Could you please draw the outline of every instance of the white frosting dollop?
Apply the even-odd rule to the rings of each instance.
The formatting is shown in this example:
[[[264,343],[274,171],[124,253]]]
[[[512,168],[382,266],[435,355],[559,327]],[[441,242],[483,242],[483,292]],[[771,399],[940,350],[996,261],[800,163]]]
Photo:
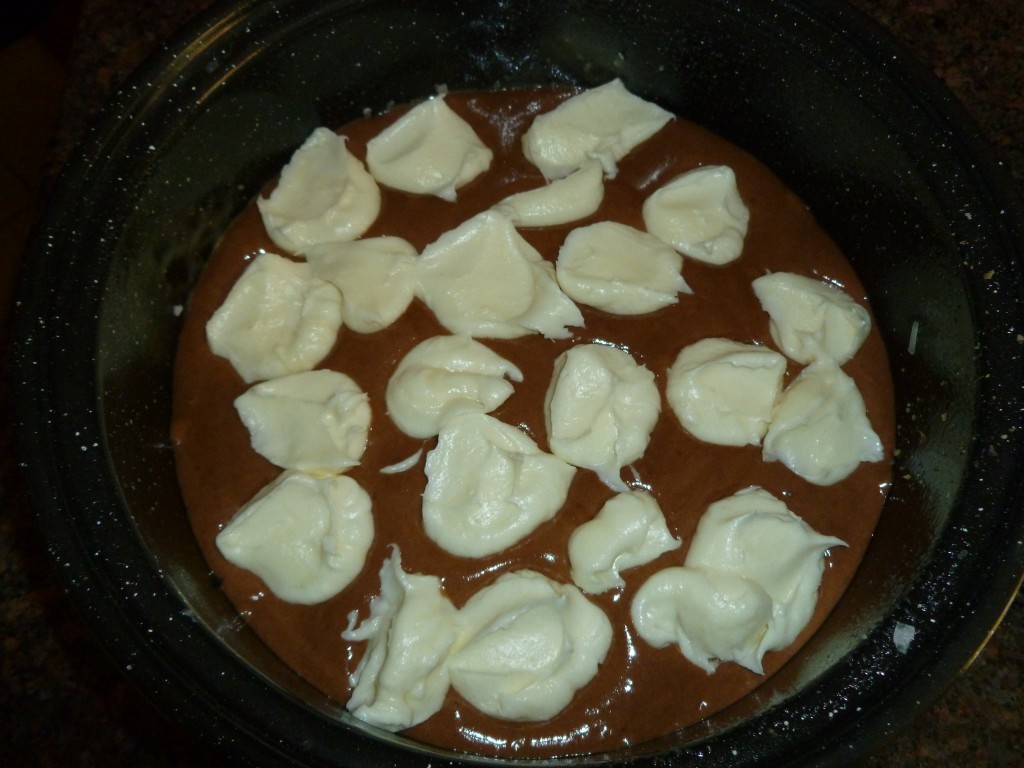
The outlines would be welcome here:
[[[576,528],[570,536],[568,543],[568,552],[573,582],[587,593],[596,594],[624,586],[621,571],[651,562],[662,554],[680,547],[682,542],[669,532],[663,513],[655,498],[647,492],[635,491],[618,494],[606,502],[595,517]]]
[[[416,194],[430,194],[452,202],[456,199],[456,190],[490,168],[493,153],[481,140],[468,123],[448,106],[442,94],[420,103],[367,143],[366,152],[367,164],[371,174],[382,184],[395,189]]]
[[[762,588],[745,578],[724,571],[675,566],[663,569],[652,575],[638,590],[631,606],[631,619],[640,637],[653,646],[659,648],[676,645],[686,658],[709,674],[714,672],[719,662],[734,662],[756,672],[761,673],[761,641],[772,618],[772,600]]]
[[[538,332],[549,338],[567,338],[570,334],[567,326],[583,326],[583,318],[577,306],[558,288],[553,265],[547,261],[518,233],[510,220],[496,211],[487,211],[475,216],[431,243],[422,252],[419,265],[419,293],[445,328],[456,334],[494,338],[513,338]]]
[[[334,345],[342,324],[341,295],[333,285],[312,276],[309,265],[267,252],[260,254],[250,263],[206,325],[207,340],[213,353],[229,360],[243,380],[248,383],[312,369],[324,359]]]
[[[489,413],[502,404],[515,391],[511,381],[521,382],[523,377],[519,369],[483,344],[467,336],[454,335],[432,337],[424,340],[402,358],[388,382],[385,398],[389,416],[404,433],[413,437],[426,438],[436,435],[447,420],[458,413]]]
[[[272,379],[254,385],[234,401],[235,408],[250,433],[252,448],[275,465],[312,474],[326,475],[344,472],[358,464],[366,447],[371,421],[371,411],[366,393],[347,375],[331,370],[314,370]]]
[[[400,550],[396,546],[380,570],[381,591],[371,601],[369,617],[356,627],[356,613],[350,614],[348,628],[341,634],[345,641],[368,641],[367,647],[350,679],[353,690],[346,707],[359,719],[388,731],[403,730],[424,721],[441,710],[450,685],[447,658],[457,639],[455,608],[443,594],[440,580],[435,576],[407,573],[402,568]]]
[[[749,221],[749,212],[739,193],[734,172],[727,166],[703,166],[678,176],[650,195],[643,204],[642,213],[646,229],[685,255],[703,262],[718,265],[729,263],[741,255]]]
[[[580,168],[589,159],[598,159],[609,179],[617,175],[617,164],[627,153],[652,136],[674,117],[670,112],[629,92],[619,78],[605,84],[576,94],[549,111],[536,117],[522,138],[524,155],[549,179],[561,178]]]
[[[793,642],[809,621],[816,605],[827,549],[846,545],[841,539],[817,533],[780,500],[761,488],[750,487],[710,505],[701,519],[682,568],[671,568],[656,574],[639,589],[631,607],[631,617],[641,637],[659,648],[676,642],[689,660],[711,673],[720,661],[734,661],[757,673],[762,673],[762,657],[767,651],[780,650]]]
[[[545,397],[545,418],[550,450],[570,464],[595,471],[606,485],[618,492],[629,490],[621,478],[621,469],[643,455],[660,412],[661,400],[653,374],[623,350],[602,344],[585,344],[572,347],[556,359],[553,376]]]
[[[345,139],[329,129],[321,127],[313,131],[284,167],[276,186],[267,198],[261,197],[256,201],[267,232],[277,246],[293,254],[300,254],[314,245],[324,242],[353,240],[362,235],[376,219],[380,212],[381,198],[377,184],[358,159],[347,149]]]
[[[807,364],[819,359],[830,359],[841,365],[853,357],[867,337],[871,327],[871,320],[867,309],[856,302],[842,290],[824,281],[796,274],[780,272],[766,275],[753,281],[752,286],[757,297],[770,319],[769,327],[772,338],[783,352],[796,362]]]
[[[847,546],[841,539],[817,533],[801,518],[788,509],[784,502],[759,487],[750,487],[710,505],[700,520],[685,561],[687,567],[724,571],[744,578],[760,586],[772,600],[772,620],[761,644],[764,651],[781,649],[793,641],[810,619],[813,613],[824,568],[824,553],[831,548]]]
[[[604,198],[604,173],[601,164],[595,160],[588,160],[577,170],[563,178],[555,180],[544,186],[511,195],[496,204],[494,208],[507,217],[518,227],[536,227],[560,225],[580,220],[596,212]]]
[[[767,430],[780,393],[787,364],[785,357],[769,348],[720,338],[707,338],[683,348],[668,372],[666,387],[666,399],[684,428],[696,438],[714,444],[737,446],[760,444]]]
[[[216,545],[224,557],[233,564],[256,574],[276,596],[288,602],[303,604],[320,603],[336,595],[356,577],[363,567],[374,533],[371,499],[355,480],[345,475],[318,477],[287,470],[245,504],[216,537]]]
[[[575,301],[618,315],[633,315],[647,313],[677,302],[679,292],[692,292],[681,274],[682,258],[672,247],[653,235],[618,222],[603,221],[571,230],[559,251],[556,263],[556,277],[564,292]]]
[[[570,702],[577,691],[594,678],[611,645],[612,627],[604,612],[588,601],[574,585],[560,584],[534,571],[524,570],[504,574],[471,597],[459,612],[460,641],[448,660],[452,687],[476,708],[491,716],[511,721],[540,721],[554,716]]]
[[[763,458],[767,461],[780,461],[796,474],[817,485],[832,485],[848,477],[861,462],[876,462],[885,458],[881,440],[870,424],[862,396],[855,382],[832,361],[824,359],[808,365],[784,391],[773,413],[772,420],[763,442]]]
[[[544,452],[521,430],[485,414],[465,413],[451,417],[442,425],[437,444],[427,455],[425,465],[427,483],[423,495],[422,513],[425,533],[445,551],[464,557],[482,557],[505,549],[528,535],[542,523],[552,518],[565,502],[576,469],[559,458]]]
[[[305,254],[313,276],[329,282],[338,288],[342,296],[342,317],[344,325],[358,333],[372,333],[387,327],[405,312],[415,295],[417,283],[415,248],[407,241],[397,237],[385,236],[340,243],[327,243],[312,247]]]

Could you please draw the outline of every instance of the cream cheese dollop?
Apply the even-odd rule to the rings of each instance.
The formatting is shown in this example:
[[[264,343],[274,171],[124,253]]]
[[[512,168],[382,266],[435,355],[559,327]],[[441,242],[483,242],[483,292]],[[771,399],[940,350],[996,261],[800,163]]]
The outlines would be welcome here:
[[[452,687],[474,707],[493,717],[514,721],[540,721],[554,716],[568,705],[577,691],[594,678],[610,647],[612,636],[611,624],[604,612],[585,598],[575,586],[556,582],[534,571],[523,570],[506,573],[471,597],[458,613],[460,639],[448,662]]]
[[[467,412],[488,413],[500,406],[515,391],[512,382],[522,382],[523,374],[518,368],[483,344],[467,336],[454,335],[432,337],[421,342],[402,358],[388,382],[385,397],[389,416],[404,433],[412,437],[427,438],[438,434],[443,424],[454,415]]]
[[[548,112],[537,115],[522,138],[524,154],[548,180],[564,177],[583,166],[588,159],[598,159],[609,179],[617,176],[617,163],[629,152],[652,136],[674,117],[672,113],[629,92],[619,78],[608,83],[576,94]]]
[[[813,613],[824,568],[824,556],[828,549],[847,546],[841,539],[817,533],[801,518],[788,509],[785,503],[762,488],[750,487],[710,505],[701,519],[686,557],[685,566],[723,571],[745,578],[761,587],[772,600],[772,620],[761,644],[763,650],[777,650],[789,645],[806,625]]]
[[[884,457],[883,447],[867,416],[864,400],[855,382],[834,361],[823,359],[807,366],[785,390],[774,410],[771,424],[764,438],[762,456],[767,461],[780,461],[792,471],[812,483],[825,486],[834,484],[849,476],[860,463],[881,461]]]
[[[685,255],[706,263],[721,265],[734,261],[741,255],[749,221],[749,212],[739,193],[734,172],[729,166],[703,166],[678,176],[651,194],[642,205],[642,215],[646,229]]]
[[[563,178],[554,180],[544,186],[509,195],[493,207],[507,217],[518,227],[533,227],[552,226],[570,223],[584,218],[596,212],[604,198],[604,170],[597,160],[588,160],[577,170]]]
[[[556,358],[553,376],[545,397],[545,420],[550,448],[553,453],[573,465],[595,471],[603,482],[613,490],[621,492],[629,489],[621,479],[621,470],[644,454],[660,412],[661,400],[653,374],[623,350],[603,344],[583,344],[574,346]]]
[[[409,242],[399,237],[382,236],[341,243],[325,243],[310,248],[305,254],[313,276],[331,283],[340,291],[342,298],[342,319],[345,326],[359,333],[372,333],[387,327],[405,312],[415,296],[417,283],[417,252]]]
[[[422,250],[419,265],[419,292],[425,302],[445,328],[455,334],[492,338],[514,338],[538,332],[549,338],[566,338],[571,335],[568,326],[583,326],[583,318],[578,308],[558,287],[553,265],[547,261],[520,235],[507,217],[495,211],[484,211],[445,234]]]
[[[324,359],[333,347],[342,324],[341,295],[333,285],[312,276],[310,266],[272,253],[264,252],[255,257],[232,287],[224,301],[207,322],[206,333],[210,349],[217,355],[228,359],[244,381],[248,383],[312,369]]]
[[[259,197],[257,203],[266,231],[277,246],[292,254],[302,254],[309,248],[322,242],[349,241],[361,236],[376,219],[380,212],[381,198],[377,184],[361,163],[346,147],[345,138],[327,128],[319,127],[312,132],[283,168],[276,186],[268,197]]]
[[[662,511],[655,498],[644,490],[617,494],[606,502],[595,517],[576,528],[569,537],[568,552],[573,582],[587,593],[596,594],[625,586],[621,571],[651,562],[662,554],[680,547],[683,542],[670,534]]]
[[[720,661],[733,661],[761,675],[763,654],[781,649],[793,642],[812,617],[824,568],[825,553],[831,548],[845,546],[843,540],[817,533],[779,499],[759,487],[749,487],[710,505],[701,518],[682,567],[669,568],[655,575],[639,589],[631,606],[631,618],[641,637],[658,648],[676,643],[687,658],[710,674]]]
[[[367,167],[378,182],[395,189],[416,194],[434,195],[448,201],[456,200],[456,190],[487,170],[494,154],[481,140],[467,122],[448,106],[442,94],[420,103],[367,143],[366,151]]]
[[[734,662],[757,673],[761,673],[761,642],[772,619],[772,600],[760,586],[740,576],[725,571],[676,566],[657,571],[638,589],[631,607],[631,620],[641,638],[654,647],[661,648],[676,645],[685,658],[708,673],[713,673],[720,662]]]
[[[437,576],[407,573],[402,569],[400,550],[396,545],[380,570],[380,593],[371,599],[369,617],[356,626],[357,613],[350,614],[348,627],[341,635],[348,642],[367,641],[367,647],[350,679],[353,690],[346,707],[360,720],[389,731],[399,731],[425,721],[441,709],[450,686],[447,659],[457,639],[456,610],[443,593],[440,580]]]
[[[299,470],[311,474],[328,475],[344,472],[358,464],[366,448],[371,420],[371,411],[366,393],[347,375],[331,370],[314,370],[272,379],[254,385],[234,401],[235,408],[250,433],[252,448],[269,461],[282,468]]]
[[[871,319],[867,309],[856,302],[841,289],[824,281],[793,273],[777,272],[757,278],[752,284],[755,294],[770,318],[769,329],[773,340],[788,357],[799,363],[807,364],[826,357],[841,365],[853,357],[865,340],[871,328]]]
[[[361,571],[374,535],[371,499],[358,483],[346,475],[318,477],[287,470],[245,504],[216,537],[216,545],[223,556],[232,564],[255,573],[277,597],[290,603],[315,604],[331,598],[347,586]]]
[[[634,315],[648,313],[677,302],[679,292],[692,292],[681,274],[682,258],[672,247],[653,235],[618,222],[603,221],[571,230],[559,250],[556,262],[556,277],[563,291],[575,301],[618,315]]]
[[[463,413],[446,420],[439,433],[436,446],[427,455],[425,465],[427,480],[422,503],[423,524],[427,536],[447,552],[464,557],[482,557],[505,549],[531,533],[542,523],[552,518],[565,502],[575,468],[556,456],[543,452],[525,432],[485,414]]]
[[[759,445],[767,430],[772,417],[773,409],[779,397],[787,364],[785,357],[772,349],[721,338],[707,338],[696,342],[682,349],[668,372],[666,387],[666,399],[683,427],[695,437],[709,443],[734,446]]]

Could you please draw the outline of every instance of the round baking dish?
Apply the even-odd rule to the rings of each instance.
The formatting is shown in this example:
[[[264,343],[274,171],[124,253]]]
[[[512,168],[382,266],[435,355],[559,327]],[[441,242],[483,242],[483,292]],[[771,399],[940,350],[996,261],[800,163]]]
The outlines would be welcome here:
[[[61,178],[24,268],[17,333],[16,392],[23,456],[45,536],[73,596],[131,677],[168,712],[245,764],[355,766],[482,763],[367,729],[292,673],[249,631],[212,581],[190,531],[178,492],[168,436],[171,368],[181,308],[220,231],[316,125],[338,125],[371,109],[449,89],[557,83],[591,86],[620,76],[631,90],[719,133],[758,157],[800,195],[853,263],[868,289],[892,363],[899,414],[894,482],[873,542],[852,585],[825,625],[782,671],[741,702],[696,726],[628,751],[540,764],[846,765],[905,723],[952,679],[983,643],[1020,585],[1024,561],[1022,441],[1024,421],[1024,206],[954,98],[874,27],[842,3],[695,0],[647,2],[405,2],[273,0],[217,6],[138,72],[105,110]]]

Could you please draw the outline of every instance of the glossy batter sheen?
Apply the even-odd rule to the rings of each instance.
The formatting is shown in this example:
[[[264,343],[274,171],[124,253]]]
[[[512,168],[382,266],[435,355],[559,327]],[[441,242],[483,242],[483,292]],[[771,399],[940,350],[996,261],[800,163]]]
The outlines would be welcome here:
[[[709,504],[750,485],[760,485],[778,497],[819,532],[843,538],[850,548],[831,551],[813,620],[790,649],[765,655],[764,670],[770,676],[815,630],[843,593],[870,540],[888,487],[894,428],[892,387],[883,342],[874,330],[856,357],[844,366],[863,393],[871,423],[883,440],[888,461],[862,465],[846,480],[829,488],[811,485],[777,463],[763,463],[759,447],[720,447],[699,442],[685,433],[664,400],[665,375],[681,347],[711,335],[771,345],[767,318],[753,294],[750,282],[767,271],[790,271],[833,280],[860,302],[865,290],[840,252],[796,197],[751,156],[693,124],[678,118],[620,162],[618,178],[606,181],[605,201],[594,217],[568,225],[520,232],[551,261],[571,228],[610,218],[643,229],[640,207],[647,195],[678,174],[701,164],[731,165],[751,215],[743,256],[732,264],[717,268],[686,259],[683,274],[694,291],[672,306],[647,315],[625,318],[582,307],[586,325],[573,340],[553,341],[534,336],[508,341],[483,340],[523,371],[525,379],[494,416],[524,429],[546,450],[542,402],[556,356],[572,344],[606,340],[624,348],[655,373],[663,398],[662,414],[644,458],[635,465],[641,478],[650,485],[682,547],[624,575],[627,587],[590,598],[607,613],[616,630],[612,646],[596,678],[556,717],[540,723],[508,723],[482,715],[451,691],[442,711],[406,734],[422,741],[488,755],[533,756],[598,752],[644,741],[698,721],[750,692],[766,679],[728,662],[710,676],[683,658],[678,648],[653,649],[637,637],[628,617],[634,591],[656,570],[682,563],[698,519]],[[397,323],[378,333],[362,335],[344,328],[331,355],[321,364],[351,375],[369,395],[374,412],[369,444],[361,465],[350,473],[373,497],[376,537],[361,575],[337,597],[316,606],[289,605],[271,595],[256,576],[226,563],[213,542],[216,534],[243,504],[281,471],[255,453],[231,402],[247,388],[228,362],[209,352],[204,327],[252,256],[263,249],[275,252],[253,203],[230,226],[196,286],[185,317],[175,375],[173,437],[181,486],[198,543],[227,594],[259,635],[297,672],[340,702],[349,698],[348,679],[364,648],[341,640],[350,610],[367,616],[370,598],[379,591],[378,572],[393,543],[400,546],[405,570],[438,575],[456,607],[507,569],[529,568],[570,583],[566,541],[575,527],[592,517],[612,494],[590,471],[577,471],[566,506],[525,540],[498,555],[478,560],[449,556],[423,535],[419,498],[424,488],[423,458],[409,471],[384,476],[377,471],[434,444],[402,435],[386,416],[383,391],[396,364],[418,341],[445,332],[418,299]],[[541,174],[522,157],[519,138],[535,114],[550,109],[567,95],[563,90],[527,90],[502,93],[450,94],[447,103],[468,121],[495,154],[491,170],[460,190],[456,204],[383,189],[382,215],[365,237],[396,234],[421,249],[446,231],[510,194],[543,184]],[[365,160],[365,143],[398,115],[394,113],[343,127],[351,152]],[[787,382],[800,370],[791,363]]]

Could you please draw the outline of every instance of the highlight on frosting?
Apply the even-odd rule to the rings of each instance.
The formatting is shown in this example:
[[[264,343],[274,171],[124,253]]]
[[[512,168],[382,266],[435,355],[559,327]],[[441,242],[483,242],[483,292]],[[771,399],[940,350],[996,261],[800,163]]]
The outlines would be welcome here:
[[[817,533],[782,501],[760,487],[750,487],[710,504],[701,518],[682,567],[669,567],[653,575],[637,592],[631,606],[631,618],[640,636],[654,647],[677,645],[686,658],[709,673],[714,672],[720,662],[732,661],[761,675],[763,654],[789,646],[809,622],[817,602],[826,552],[846,545],[841,539]]]
[[[372,503],[369,496],[356,481],[346,475],[318,477],[288,470],[280,475],[241,508],[215,539],[218,550],[232,564],[255,573],[275,595],[288,602],[311,605],[329,599],[346,587],[362,569],[374,534]]]
[[[573,585],[559,583],[535,571],[522,570],[507,572],[472,596],[458,613],[460,639],[448,662],[452,687],[476,708],[496,718],[515,721],[541,721],[554,716],[567,706],[577,691],[593,679],[611,644],[613,629],[606,615]]]
[[[520,235],[507,217],[495,211],[485,211],[446,233],[422,250],[419,265],[419,294],[440,322],[452,333],[488,338],[512,338],[538,333],[550,338],[566,338],[570,336],[570,327],[583,325],[583,317],[576,305],[561,290],[556,280],[554,266],[546,260]]]
[[[604,198],[604,172],[600,163],[595,160],[586,160],[579,169],[562,178],[554,180],[543,186],[510,195],[495,205],[495,209],[507,217],[516,227],[533,227],[552,226],[574,222],[594,214],[599,208]]]
[[[841,289],[826,281],[786,272],[776,272],[758,278],[751,283],[756,296],[770,319],[769,326],[772,339],[787,356],[797,362],[807,364],[824,358],[841,365],[851,359],[861,347],[871,328],[871,320],[868,311]]]
[[[672,247],[650,234],[619,222],[602,221],[590,225],[576,228],[569,233],[559,250],[556,262],[556,277],[564,292],[575,301],[618,315],[638,315],[654,311],[677,302],[679,293],[692,293],[682,275],[682,258]]]
[[[884,449],[880,438],[871,425],[863,398],[854,380],[832,361],[822,360],[807,366],[786,388],[773,412],[771,424],[764,438],[762,455],[765,461],[779,461],[801,477],[817,485],[832,485],[846,478],[863,462],[876,462],[884,459]]]
[[[493,154],[466,121],[448,106],[442,94],[420,103],[367,143],[366,154],[368,168],[375,179],[386,186],[410,193],[432,195],[451,201],[455,199],[458,189],[471,181],[490,167]]]
[[[386,403],[389,416],[404,433],[413,437],[426,438],[436,436],[447,419],[462,413],[490,413],[507,400],[514,391],[513,382],[522,382],[523,374],[517,367],[480,342],[466,335],[433,336],[421,342],[404,356],[389,379],[386,390]]]
[[[239,417],[250,433],[252,448],[275,465],[312,474],[323,475],[342,473],[359,464],[367,444],[371,421],[371,411],[366,393],[349,376],[333,370],[323,369],[289,375],[261,382],[251,387],[233,402]]]
[[[278,247],[292,254],[302,254],[311,247],[324,242],[349,241],[361,236],[375,221],[380,211],[380,192],[375,181],[362,164],[347,148],[345,138],[325,127],[317,127],[294,153],[282,170],[277,184],[268,197],[259,197],[257,202],[267,233]]]
[[[652,136],[674,117],[670,112],[629,92],[621,80],[617,78],[602,85],[578,93],[551,110],[536,117],[522,138],[523,153],[549,180],[564,177],[580,168],[591,158],[600,162],[608,179],[617,176],[617,163],[634,148]]]
[[[417,254],[414,247],[404,239],[392,236],[382,236],[351,241],[326,243],[311,247],[304,253],[313,276],[330,283],[338,289],[342,296],[341,310],[343,325],[358,333],[373,333],[389,326],[404,313],[414,299],[417,285]]]
[[[558,356],[545,400],[545,422],[551,451],[570,464],[594,471],[606,485],[618,492],[629,488],[621,478],[622,469],[643,456],[660,413],[661,401],[653,373],[635,361],[626,351],[603,344],[578,344]]]
[[[508,571],[476,592],[457,610],[445,595],[439,577],[403,571],[399,547],[395,547],[380,571],[380,592],[371,599],[370,615],[360,623],[354,611],[342,638],[351,642],[366,642],[366,648],[350,681],[354,689],[346,707],[361,720],[390,731],[399,731],[424,721],[440,710],[450,687],[457,691],[470,705],[491,716],[505,720],[525,722],[546,720],[566,707],[579,689],[594,678],[611,645],[613,630],[607,616],[572,584],[562,584],[531,570]]]
[[[657,500],[647,491],[631,491],[617,494],[607,501],[593,518],[577,527],[570,536],[568,543],[568,554],[573,582],[587,593],[597,594],[626,586],[621,572],[651,562],[663,554],[681,547],[681,540],[672,536]]]
[[[668,372],[666,384],[666,399],[682,426],[696,438],[714,444],[738,446],[760,444],[770,424],[774,408],[781,392],[787,362],[781,354],[762,345],[747,344],[720,338],[706,338],[684,347],[679,353]]]
[[[224,301],[207,322],[206,333],[209,345],[213,353],[229,360],[242,379],[248,383],[313,369],[325,358],[334,345],[342,325],[342,298],[337,289],[329,283],[312,276],[310,266],[267,251],[256,256],[234,284]]]
[[[396,545],[380,570],[380,592],[371,599],[369,616],[360,623],[356,613],[349,615],[349,624],[341,638],[350,642],[366,642],[366,648],[349,680],[353,691],[345,707],[360,720],[389,731],[403,730],[426,720],[441,709],[450,686],[447,659],[457,639],[455,608],[443,593],[440,579],[436,576],[406,572],[402,566],[400,549]]]
[[[750,216],[749,211],[738,190],[735,174],[729,166],[703,166],[679,175],[652,193],[643,204],[642,213],[646,229],[685,255],[708,264],[723,265],[738,259],[742,252]]]
[[[427,481],[422,500],[423,523],[426,534],[445,551],[462,557],[482,557],[506,549],[532,532],[542,523],[552,518],[565,503],[575,468],[560,458],[545,452],[522,430],[482,413],[462,413],[443,422],[435,447],[428,452],[425,464]]]

